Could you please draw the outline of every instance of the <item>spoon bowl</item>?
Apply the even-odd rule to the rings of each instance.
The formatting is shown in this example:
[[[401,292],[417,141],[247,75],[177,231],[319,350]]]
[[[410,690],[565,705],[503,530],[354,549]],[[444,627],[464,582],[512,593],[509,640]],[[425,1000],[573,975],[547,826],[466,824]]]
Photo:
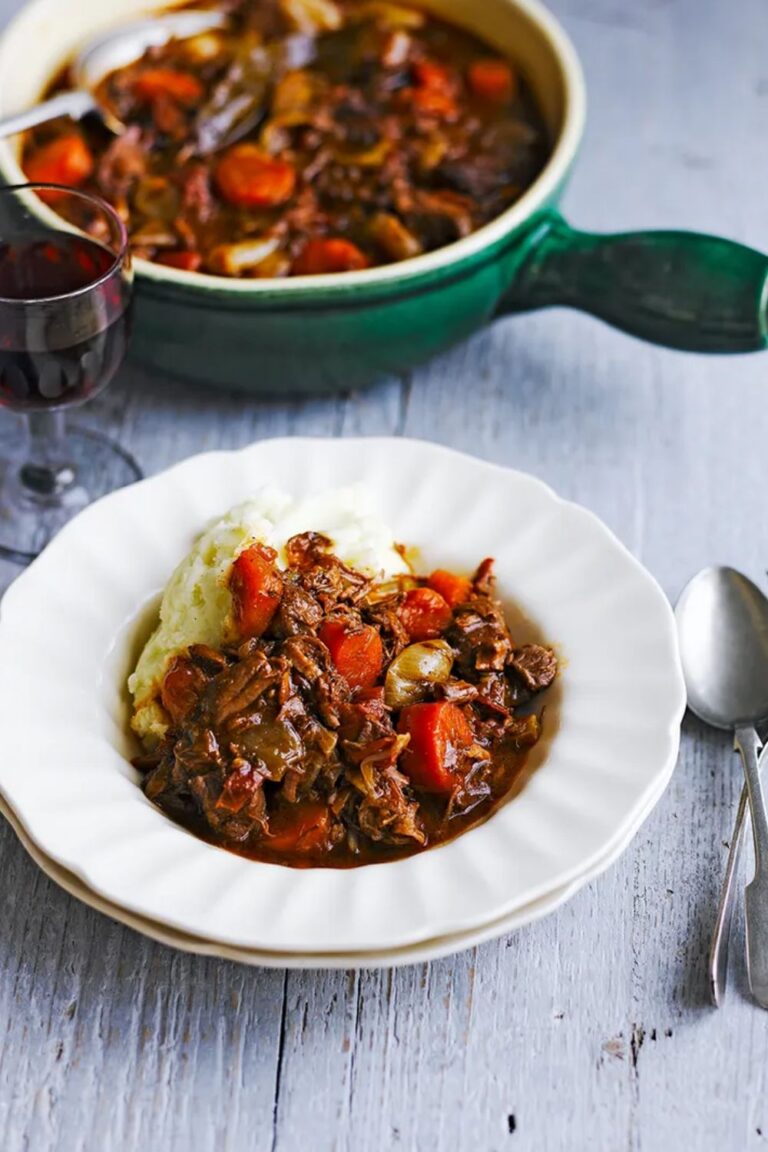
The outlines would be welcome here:
[[[689,708],[705,723],[720,729],[733,729],[768,719],[768,600],[759,588],[741,573],[727,567],[713,567],[700,572],[685,588],[675,609]]]

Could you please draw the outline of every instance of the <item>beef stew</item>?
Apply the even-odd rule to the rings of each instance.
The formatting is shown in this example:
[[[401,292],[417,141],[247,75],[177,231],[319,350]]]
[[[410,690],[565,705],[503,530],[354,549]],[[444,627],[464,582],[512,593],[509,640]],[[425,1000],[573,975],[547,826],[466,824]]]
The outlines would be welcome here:
[[[146,795],[171,817],[210,842],[256,859],[298,867],[348,867],[403,858],[452,838],[488,817],[520,784],[528,753],[541,737],[542,713],[531,705],[553,682],[559,668],[553,650],[539,645],[516,646],[494,593],[493,561],[485,560],[471,580],[442,570],[425,579],[407,575],[379,584],[343,564],[332,552],[329,539],[306,532],[288,541],[288,567],[279,569],[275,551],[257,542],[236,557],[229,576],[237,641],[219,650],[196,644],[175,656],[166,671],[159,696],[170,726],[160,746],[138,760]]]

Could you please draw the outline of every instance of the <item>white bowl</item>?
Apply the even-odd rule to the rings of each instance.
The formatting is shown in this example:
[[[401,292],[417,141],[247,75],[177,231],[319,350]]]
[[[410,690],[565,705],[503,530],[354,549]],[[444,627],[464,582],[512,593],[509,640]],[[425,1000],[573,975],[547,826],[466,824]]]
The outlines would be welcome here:
[[[0,791],[40,849],[112,904],[188,934],[247,949],[298,953],[383,951],[472,930],[526,906],[588,872],[633,825],[667,781],[675,762],[685,698],[671,609],[655,582],[592,514],[559,499],[540,481],[429,444],[398,439],[328,440],[265,440],[241,452],[204,454],[97,503],[72,522],[6,594],[0,615],[0,729],[3,733]],[[298,870],[249,861],[205,843],[171,822],[143,796],[131,767],[124,679],[137,644],[137,621],[202,526],[268,480],[299,496],[355,481],[369,487],[400,542],[417,546],[425,567],[470,568],[488,554],[496,556],[501,598],[519,607],[541,635],[557,644],[564,659],[558,715],[536,753],[542,761],[521,793],[484,824],[448,844],[404,861],[349,870]]]
[[[435,960],[507,935],[550,914],[572,898],[590,881],[610,867],[623,853],[658,800],[655,795],[629,831],[590,869],[570,884],[556,889],[509,914],[464,933],[432,938],[404,948],[373,952],[296,953],[239,948],[179,932],[165,924],[148,920],[109,902],[94,892],[72,873],[53,862],[30,838],[14,813],[0,800],[0,812],[10,824],[24,848],[45,874],[66,892],[95,910],[162,944],[193,954],[215,957],[248,965],[280,969],[362,969],[399,967]],[[662,783],[659,795],[665,790]]]

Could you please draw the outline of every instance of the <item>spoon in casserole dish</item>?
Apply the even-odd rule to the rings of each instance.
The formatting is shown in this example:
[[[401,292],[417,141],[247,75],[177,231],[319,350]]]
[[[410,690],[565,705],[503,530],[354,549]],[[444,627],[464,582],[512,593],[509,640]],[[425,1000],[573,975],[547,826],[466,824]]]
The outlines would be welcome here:
[[[120,136],[126,129],[111,106],[96,96],[99,83],[107,74],[140,58],[148,49],[161,47],[174,39],[188,39],[225,27],[229,21],[223,12],[202,10],[173,13],[127,24],[108,34],[92,40],[79,54],[73,64],[74,88],[56,95],[24,111],[0,119],[0,137],[10,136],[63,116],[80,119],[89,114],[96,114],[112,132]]]

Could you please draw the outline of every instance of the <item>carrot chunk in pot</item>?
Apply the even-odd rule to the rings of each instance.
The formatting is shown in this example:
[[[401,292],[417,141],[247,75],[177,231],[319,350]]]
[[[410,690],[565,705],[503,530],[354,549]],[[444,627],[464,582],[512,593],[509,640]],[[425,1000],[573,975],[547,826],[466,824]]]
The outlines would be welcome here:
[[[468,69],[467,77],[470,89],[477,96],[489,102],[503,104],[513,99],[517,91],[517,83],[516,76],[510,64],[505,61],[498,59],[489,58],[476,61]]]
[[[94,158],[87,144],[79,133],[73,132],[55,138],[31,153],[25,162],[26,174],[29,181],[35,183],[54,183],[72,187],[79,187],[90,177],[94,169]]]
[[[192,107],[203,99],[204,91],[199,79],[189,73],[167,68],[153,68],[142,71],[136,78],[132,86],[134,94],[142,101],[150,102],[159,97],[169,97],[185,107]]]
[[[217,164],[214,177],[216,186],[222,197],[230,203],[242,207],[269,207],[286,203],[294,194],[296,183],[296,172],[292,165],[287,162],[268,156],[257,145],[246,143],[237,145],[224,154]]]
[[[452,119],[459,113],[456,100],[457,78],[449,68],[434,61],[424,59],[417,62],[412,69],[415,86],[412,90],[404,90],[403,97],[411,102],[419,111],[437,118]]]
[[[369,267],[368,257],[354,244],[341,238],[316,238],[308,241],[294,263],[293,272],[297,275],[309,275],[360,270]]]
[[[185,271],[195,271],[199,270],[202,264],[202,258],[199,252],[188,250],[181,250],[177,251],[165,252],[158,255],[157,262],[163,265]]]

